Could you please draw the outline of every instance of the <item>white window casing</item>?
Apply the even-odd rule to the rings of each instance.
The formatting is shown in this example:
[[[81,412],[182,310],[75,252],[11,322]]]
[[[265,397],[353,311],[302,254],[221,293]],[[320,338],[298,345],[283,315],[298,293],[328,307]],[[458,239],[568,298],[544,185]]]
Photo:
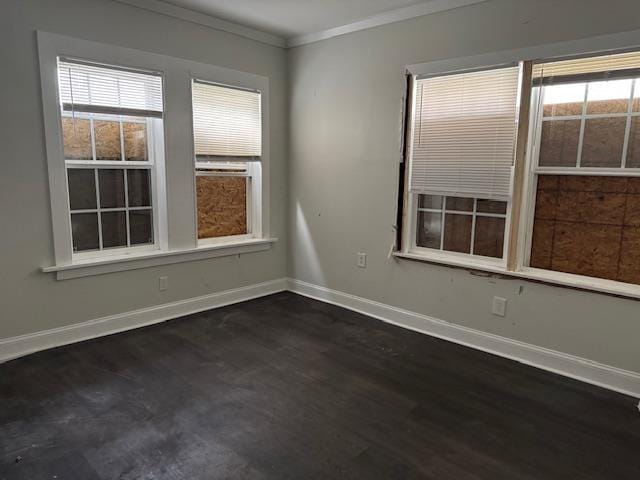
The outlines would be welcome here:
[[[163,55],[42,32],[38,32],[38,45],[40,66],[55,259],[53,263],[42,267],[45,272],[57,272],[59,279],[125,270],[166,263],[178,258],[182,261],[236,253],[240,247],[244,253],[256,249],[262,250],[276,239],[269,238],[269,82],[266,77]],[[153,190],[153,204],[158,206],[156,251],[133,251],[114,256],[74,259],[72,242],[66,169],[62,139],[62,115],[143,115],[153,120],[162,118],[159,129],[154,127],[149,132],[156,140],[149,145],[155,156],[156,186]],[[258,197],[251,200],[260,206],[260,231],[250,239],[233,239],[223,244],[212,246],[198,245],[195,199],[193,117],[191,83],[195,77],[214,83],[261,93],[260,116],[260,158],[261,182],[256,190]],[[121,65],[120,74],[109,76],[102,69]],[[58,73],[58,58],[63,65],[72,64],[70,77],[68,68],[65,82],[64,68]],[[106,94],[96,96],[94,86],[103,84]],[[159,155],[166,159],[165,168],[157,168]],[[87,68],[94,74],[87,83]],[[139,76],[149,74],[153,78],[149,81]],[[158,85],[162,85],[165,91],[158,95]],[[76,91],[71,98],[71,88]],[[100,267],[108,262],[109,267]]]
[[[419,193],[450,194],[429,186],[429,192],[412,182],[413,169],[411,163],[415,146],[415,116],[411,114],[411,121],[407,126],[409,134],[407,148],[402,244],[395,256],[412,259],[483,270],[515,277],[635,298],[640,298],[640,286],[607,279],[528,267],[536,199],[536,177],[543,174],[619,176],[640,177],[640,169],[624,165],[629,135],[629,121],[627,125],[621,164],[617,167],[590,167],[580,164],[580,150],[574,167],[538,166],[540,130],[542,123],[541,104],[544,100],[541,90],[544,85],[560,85],[574,82],[607,81],[626,79],[638,79],[640,75],[640,48],[633,46],[640,46],[640,30],[574,41],[445,60],[407,66],[406,71],[416,82],[437,77],[444,78],[464,72],[471,72],[498,66],[533,60],[533,85],[525,165],[525,174],[521,184],[524,191],[521,205],[515,206],[509,198],[509,211],[517,207],[520,213],[516,225],[507,225],[505,229],[516,228],[518,240],[514,249],[516,260],[515,267],[501,262],[491,262],[475,256],[416,247],[416,228]],[[561,119],[585,120],[585,118],[626,117],[630,119],[640,115],[634,108],[626,112],[600,115],[583,111],[581,115],[565,116]],[[419,93],[408,103],[409,111],[421,108]],[[631,94],[632,99],[640,98],[638,91],[639,81],[634,81]],[[585,95],[598,101],[597,93],[587,88]],[[457,196],[472,197],[464,192],[458,192]],[[543,121],[552,121],[553,117],[545,117]],[[505,241],[505,257],[509,253]],[[507,220],[512,217],[508,211]]]

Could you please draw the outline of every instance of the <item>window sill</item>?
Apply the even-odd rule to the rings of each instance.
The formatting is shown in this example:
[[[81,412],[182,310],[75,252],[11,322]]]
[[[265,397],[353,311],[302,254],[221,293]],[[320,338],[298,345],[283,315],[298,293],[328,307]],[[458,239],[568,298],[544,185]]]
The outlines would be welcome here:
[[[393,252],[394,257],[429,263],[439,264],[453,267],[479,271],[506,277],[523,279],[546,284],[581,290],[595,292],[620,297],[635,299],[640,299],[640,286],[626,283],[566,273],[526,267],[516,271],[509,271],[503,266],[499,264],[494,265],[480,262],[469,261],[437,255],[427,255],[409,252]]]
[[[211,258],[257,252],[270,249],[272,244],[276,242],[277,238],[269,238],[265,239],[252,239],[199,246],[195,248],[183,250],[163,251],[158,250],[142,253],[78,260],[71,264],[65,265],[56,265],[42,268],[42,272],[49,273],[55,272],[57,280],[63,280],[156,266],[200,260]]]

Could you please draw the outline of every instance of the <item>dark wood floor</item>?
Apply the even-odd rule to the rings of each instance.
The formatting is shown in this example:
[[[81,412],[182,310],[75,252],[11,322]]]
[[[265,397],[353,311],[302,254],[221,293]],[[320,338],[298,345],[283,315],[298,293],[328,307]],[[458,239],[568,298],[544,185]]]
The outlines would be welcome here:
[[[640,417],[636,400],[477,351],[397,328],[358,314],[287,292],[154,326],[36,354],[0,366],[0,479],[190,479],[494,479],[640,479]]]

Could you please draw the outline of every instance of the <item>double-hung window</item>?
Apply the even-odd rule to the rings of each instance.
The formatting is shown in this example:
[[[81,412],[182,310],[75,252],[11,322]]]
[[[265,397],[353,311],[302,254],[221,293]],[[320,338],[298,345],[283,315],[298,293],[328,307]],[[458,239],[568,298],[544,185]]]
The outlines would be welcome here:
[[[446,255],[473,257],[474,261],[500,263],[504,257],[504,249],[511,198],[511,183],[516,136],[518,102],[519,66],[508,66],[488,70],[415,79],[413,92],[412,117],[409,142],[408,203],[411,225],[409,236],[409,249],[428,255]]]
[[[531,158],[530,195],[529,201],[533,214],[528,217],[527,232],[528,245],[525,263],[534,268],[630,283],[640,284],[640,53],[624,53],[585,59],[577,59],[537,64],[533,70],[533,117],[534,139]]]
[[[260,197],[262,148],[261,133],[261,92],[194,79],[192,85],[194,142],[198,240],[201,244],[237,238],[259,236],[261,228]]]
[[[549,61],[519,60],[518,66],[502,66],[426,76],[412,74],[410,79],[402,206],[404,220],[399,255],[489,270],[611,292],[640,296],[640,189],[640,52],[627,52]]]
[[[77,256],[155,248],[157,241],[157,216],[155,212],[156,170],[162,167],[154,145],[162,139],[162,121],[163,109],[162,78],[158,73],[138,71],[118,66],[109,66],[60,57],[58,61],[58,80],[63,152],[66,174],[73,254]]]
[[[38,41],[55,263],[42,269],[62,279],[268,250],[275,239],[269,237],[269,81],[267,77],[154,53],[82,40],[38,31]]]

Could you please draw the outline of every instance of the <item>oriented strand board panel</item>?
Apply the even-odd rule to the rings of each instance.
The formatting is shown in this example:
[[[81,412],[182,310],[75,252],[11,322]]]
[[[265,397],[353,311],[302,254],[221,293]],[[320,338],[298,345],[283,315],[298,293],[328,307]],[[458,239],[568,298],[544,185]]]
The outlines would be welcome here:
[[[65,159],[76,160],[93,160],[91,141],[91,130],[90,121],[86,119],[64,117],[62,120],[62,126],[64,150]]]
[[[576,166],[580,133],[580,120],[556,120],[543,122],[541,136],[539,166],[558,166],[571,167]]]
[[[96,160],[113,160],[111,161],[121,160],[122,157],[121,152],[120,123],[116,121],[112,121],[94,120],[94,125]]]
[[[471,253],[471,245],[472,217],[469,215],[462,215],[446,213],[445,220],[444,243],[443,248],[444,250],[464,253]]]
[[[476,219],[474,242],[474,254],[490,257],[498,258],[502,258],[504,247],[504,239],[505,219],[501,218],[477,216]]]
[[[640,284],[640,179],[635,178],[581,176],[540,176],[538,184],[530,263],[532,267]]]
[[[231,177],[197,176],[196,181],[198,216],[198,238],[201,239],[244,234],[248,233],[247,224],[247,177]]]
[[[125,159],[128,161],[148,161],[146,145],[146,125],[142,123],[123,122],[123,129],[124,139]]]
[[[612,118],[590,118],[585,121],[581,162],[581,166],[586,167],[608,167],[615,168],[621,166],[626,125],[627,121],[626,117],[616,117]]]

